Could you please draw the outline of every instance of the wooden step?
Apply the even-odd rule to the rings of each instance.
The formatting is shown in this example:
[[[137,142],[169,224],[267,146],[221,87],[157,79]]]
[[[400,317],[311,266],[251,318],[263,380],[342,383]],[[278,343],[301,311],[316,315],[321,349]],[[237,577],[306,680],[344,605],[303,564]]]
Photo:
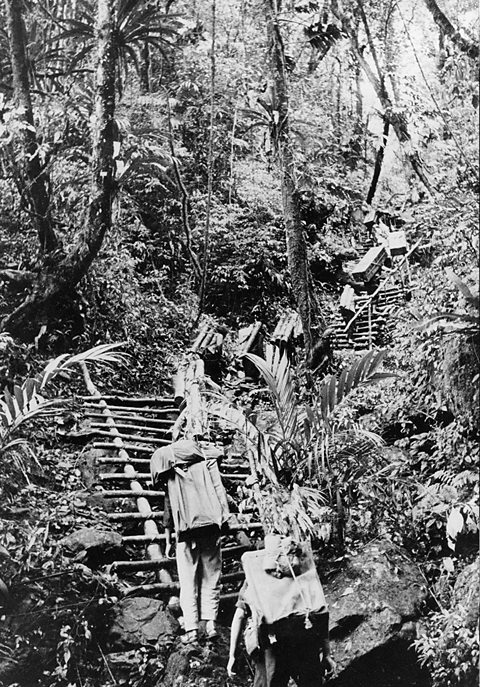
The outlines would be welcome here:
[[[113,439],[116,438],[124,439],[128,439],[132,441],[140,441],[144,443],[159,445],[168,445],[172,443],[170,439],[163,439],[152,437],[145,437],[140,435],[123,433],[110,431],[95,430],[95,435],[100,436],[107,436]]]
[[[136,472],[132,475],[127,476],[126,474],[119,472],[112,473],[99,473],[98,479],[102,481],[121,481],[144,480],[151,481],[151,472],[145,473]]]
[[[164,517],[164,511],[151,511],[150,513],[146,514],[136,511],[134,512],[107,513],[107,518],[112,521],[115,522],[141,521],[152,520],[158,520]]]
[[[105,450],[110,450],[114,451],[118,453],[119,448],[123,448],[125,450],[130,452],[147,453],[151,455],[153,454],[154,450],[152,447],[142,446],[135,444],[130,444],[122,441],[122,446],[120,447],[113,443],[109,442],[103,442],[95,441],[91,444],[93,448],[97,448]]]
[[[87,411],[84,415],[97,419],[106,419],[111,417],[117,425],[117,420],[126,420],[134,422],[144,422],[156,427],[171,427],[175,420],[169,419],[160,419],[144,417],[137,415],[130,415],[113,413],[110,415],[98,412],[93,412]]]
[[[170,433],[174,424],[172,422],[168,428],[152,427],[136,425],[130,425],[123,423],[117,423],[115,420],[113,424],[94,422],[90,423],[90,427],[93,429],[99,429],[107,431],[110,435],[112,429],[115,430],[139,430],[145,434],[144,441],[148,442],[152,441],[152,436],[146,436],[152,434],[155,435],[159,435],[163,438]],[[131,436],[129,433],[127,436]]]
[[[179,413],[178,407],[171,406],[170,407],[160,408],[143,408],[142,412],[157,416],[162,416],[170,414],[175,414],[177,417]],[[122,412],[127,411],[131,411],[138,412],[139,407],[131,406],[116,406],[112,407],[108,406],[111,411],[115,408],[119,408]],[[94,402],[87,401],[83,404],[86,408],[90,408],[101,409],[105,406],[99,404],[99,402],[94,403]]]
[[[159,570],[168,566],[176,566],[176,562],[175,559],[164,557],[163,558],[151,560],[127,561],[115,561],[111,567],[114,572],[131,572],[154,571]]]
[[[140,466],[149,467],[150,463],[150,459],[136,458],[121,458],[118,456],[113,455],[111,456],[101,456],[95,459],[97,463],[104,464],[118,464],[119,466],[124,465],[131,464],[135,466]]]
[[[155,396],[151,397],[144,397],[126,396],[106,394],[98,396],[89,394],[80,396],[81,399],[85,401],[103,401],[108,402],[108,405],[114,407],[125,402],[131,403],[137,403],[144,407],[146,404],[163,405],[172,405],[172,397],[160,397]]]
[[[140,497],[151,498],[156,498],[165,497],[165,491],[149,490],[144,490],[135,492],[131,490],[118,489],[120,490],[106,490],[96,492],[105,498],[136,498]]]

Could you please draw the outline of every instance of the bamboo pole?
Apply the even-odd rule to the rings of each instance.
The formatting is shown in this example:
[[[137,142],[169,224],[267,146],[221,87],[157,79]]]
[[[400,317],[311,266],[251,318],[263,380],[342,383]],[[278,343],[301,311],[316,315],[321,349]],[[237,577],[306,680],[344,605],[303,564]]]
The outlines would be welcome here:
[[[150,459],[142,459],[138,458],[122,459],[117,456],[112,456],[106,457],[105,455],[100,457],[96,458],[96,462],[104,464],[109,464],[113,463],[115,464],[122,465],[130,463],[131,464],[140,466],[149,467],[150,463]]]
[[[116,423],[116,427],[123,430],[127,429],[138,430],[147,432],[151,434],[161,434],[165,435],[168,431],[168,429],[164,429],[157,427],[151,427],[136,425],[132,425],[121,423]],[[101,429],[109,426],[105,423],[93,422],[89,425],[93,428],[97,428]],[[144,441],[151,441],[150,437]],[[172,421],[171,425],[172,427],[174,423]]]
[[[90,395],[80,396],[80,400],[89,401],[93,399],[101,399],[105,401],[113,401],[135,403],[143,404],[148,403],[156,403],[160,404],[164,403],[168,404],[172,401],[171,397],[135,397],[129,396],[107,395],[102,394],[96,390],[96,393],[90,393]]]
[[[122,433],[118,432],[116,436],[121,439],[130,439],[136,441],[143,441],[144,443],[164,445],[168,445],[171,443],[171,439],[162,439],[151,437],[146,438],[139,435]],[[94,433],[98,436],[112,436],[112,434],[107,431],[98,430]]]
[[[112,413],[113,419],[137,421],[143,422],[151,424],[155,426],[160,426],[171,427],[174,421],[170,419],[156,419],[147,417],[143,417],[139,415],[126,415],[122,414]],[[84,416],[95,418],[105,418],[104,414],[102,413],[87,411]]]
[[[102,497],[107,498],[138,498],[134,491],[123,489],[116,490],[112,489],[113,490],[105,490],[98,492]],[[143,496],[153,498],[165,497],[165,492],[148,489],[143,489]]]
[[[373,347],[372,346],[372,321],[371,317],[372,313],[372,304],[370,300],[367,308],[368,320],[368,340],[369,348]]]
[[[108,519],[114,522],[143,521],[154,520],[158,520],[164,517],[164,511],[150,511],[150,513],[141,513],[137,511],[132,512],[126,512],[108,513],[107,516]]]
[[[173,414],[178,415],[178,408],[176,407],[161,408],[163,409],[154,408],[142,409],[144,413],[148,413],[154,415],[158,415]],[[140,408],[133,406],[118,406],[114,408],[123,411],[131,411],[138,412]],[[94,408],[103,407],[100,402],[102,397],[99,397],[99,401],[97,403],[89,402],[90,401],[85,402],[85,406]]]
[[[124,444],[123,446],[126,451],[136,451],[136,452],[152,454],[152,448],[135,444]],[[118,450],[117,446],[108,442],[101,442],[97,441],[93,443],[91,447],[106,450]]]
[[[151,473],[140,473],[134,472],[132,476],[125,473],[100,473],[98,478],[102,481],[113,480],[133,480],[131,479],[140,480],[151,480]],[[130,464],[126,463],[125,468]]]

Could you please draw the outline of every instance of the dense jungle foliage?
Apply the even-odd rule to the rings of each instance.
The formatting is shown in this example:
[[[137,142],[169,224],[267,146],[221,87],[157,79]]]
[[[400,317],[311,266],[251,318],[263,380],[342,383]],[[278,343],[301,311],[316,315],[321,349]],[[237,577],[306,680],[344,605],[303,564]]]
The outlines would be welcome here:
[[[453,592],[455,582],[477,555],[479,422],[478,228],[478,12],[473,1],[347,0],[343,3],[278,0],[6,0],[0,9],[0,376],[5,393],[0,414],[0,551],[17,561],[17,601],[25,592],[21,576],[44,578],[42,591],[28,587],[32,620],[19,625],[15,641],[0,632],[0,659],[28,658],[41,672],[3,684],[64,686],[110,684],[100,646],[91,639],[118,590],[112,575],[81,569],[69,573],[57,541],[73,529],[102,517],[94,503],[67,496],[83,487],[76,448],[61,442],[75,421],[74,393],[85,393],[81,375],[70,374],[86,350],[93,348],[99,389],[156,394],[169,393],[172,374],[202,320],[207,319],[230,334],[258,320],[271,332],[282,313],[294,308],[301,314],[306,347],[297,351],[282,412],[301,411],[331,374],[339,374],[359,356],[329,347],[321,365],[311,364],[332,322],[373,211],[380,225],[404,229],[411,248],[409,296],[388,326],[384,367],[394,378],[354,389],[334,413],[338,444],[331,451],[327,478],[312,474],[312,437],[303,438],[296,465],[298,482],[323,488],[325,512],[345,504],[345,540],[324,545],[331,559],[382,535],[405,549],[420,568],[432,595],[415,647],[435,687],[474,685],[478,674],[478,628],[468,589],[461,600]],[[315,504],[295,493],[293,515],[314,515]],[[137,651],[138,685],[150,683],[145,656]],[[369,449],[348,450],[359,428],[370,437]],[[78,614],[73,609],[78,597],[103,600]],[[286,501],[277,483],[264,491],[266,501]],[[20,413],[15,387],[36,403]],[[71,575],[68,594],[56,586],[61,575]],[[8,611],[7,592],[0,584],[0,600]],[[48,370],[47,360],[68,353]],[[121,353],[103,345],[123,342]],[[40,387],[27,382],[38,375]],[[288,493],[294,479],[281,485]],[[265,393],[259,403],[270,408]]]

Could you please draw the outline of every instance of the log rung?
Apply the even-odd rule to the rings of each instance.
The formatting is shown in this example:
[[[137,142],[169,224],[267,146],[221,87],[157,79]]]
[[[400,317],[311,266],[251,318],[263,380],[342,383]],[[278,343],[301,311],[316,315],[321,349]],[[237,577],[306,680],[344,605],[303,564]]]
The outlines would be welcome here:
[[[171,439],[163,439],[151,437],[147,438],[139,435],[108,431],[97,430],[95,433],[98,436],[107,436],[113,439],[117,438],[120,439],[129,439],[135,441],[141,441],[145,443],[164,445],[168,445],[172,443]],[[113,426],[111,430],[114,430]]]
[[[97,493],[106,498],[130,498],[147,497],[154,498],[165,497],[165,491],[148,490],[144,490],[136,492],[129,490],[105,490],[97,492]]]
[[[133,444],[124,443],[120,448],[114,444],[107,442],[102,442],[94,441],[92,445],[94,449],[95,448],[100,448],[106,450],[113,450],[118,452],[121,448],[127,451],[134,451],[144,453],[149,453],[151,456],[154,450],[150,447],[146,447]]]
[[[143,422],[151,424],[155,426],[166,426],[170,427],[174,422],[174,420],[170,419],[161,420],[152,418],[143,417],[139,415],[126,415],[114,413],[111,413],[111,416],[114,421],[118,420],[137,421]],[[85,414],[86,416],[101,419],[105,419],[110,416],[103,413],[87,411]]]
[[[151,473],[139,473],[135,472],[134,474],[130,476],[122,473],[99,473],[98,479],[102,481],[121,481],[126,480],[130,481],[135,480],[151,480]]]
[[[160,534],[156,535],[126,535],[122,536],[122,542],[126,544],[142,544],[157,543],[161,543],[165,542],[166,534]]]
[[[159,534],[157,535],[126,535],[122,537],[122,542],[126,544],[131,544],[146,545],[152,543],[164,543],[166,538],[166,534]],[[222,547],[222,556],[228,558],[234,557],[246,551],[252,550],[253,546],[246,544],[237,545]]]
[[[163,568],[170,565],[175,565],[175,559],[164,558],[153,560],[125,561],[115,561],[112,565],[113,570],[118,571],[130,572],[153,571]]]
[[[130,458],[127,459],[116,456],[102,456],[95,459],[97,463],[108,464],[114,463],[120,465],[125,465],[129,464],[141,466],[149,466],[150,462],[150,459]]]
[[[172,428],[174,423],[172,422],[169,428],[164,429],[157,427],[143,427],[139,425],[130,425],[122,423],[117,423],[114,417],[112,419],[115,424],[110,425],[106,422],[102,423],[98,422],[92,422],[90,425],[91,428],[98,429],[104,429],[107,431],[111,429],[123,430],[128,429],[145,431],[146,433],[153,434],[160,434],[164,435],[169,433]],[[145,441],[150,441],[153,440],[149,437],[145,437]]]
[[[154,415],[165,415],[169,413],[174,414],[178,416],[179,413],[178,408],[173,406],[166,408],[158,409],[160,408],[146,408],[130,406],[116,406],[117,408],[121,408],[122,411],[130,411],[137,412],[141,409],[143,413],[148,413]],[[108,406],[100,406],[99,402],[95,403],[86,401],[84,404],[87,408],[93,408],[98,409],[103,407],[107,409],[111,412],[116,407]]]
[[[171,397],[142,397],[122,396],[109,394],[105,395],[101,394],[99,395],[83,395],[79,397],[83,400],[89,401],[94,399],[100,401],[106,401],[123,403],[125,400],[126,402],[143,404],[150,403],[156,403],[160,404],[173,402]]]
[[[242,554],[247,551],[251,550],[252,548],[251,546],[243,545],[232,545],[234,546],[222,547],[222,556],[225,558],[231,558],[236,557],[240,554]]]
[[[107,513],[107,518],[112,521],[116,521],[120,522],[127,521],[135,521],[158,520],[164,517],[164,511],[153,511],[147,514],[140,513],[137,511],[133,512],[111,513]]]
[[[139,593],[144,594],[178,594],[179,590],[179,585],[174,583],[169,584],[165,583],[154,583],[133,587],[127,590],[126,595],[134,595]],[[240,589],[239,591],[226,593],[220,595],[220,603],[230,602],[237,599]]]

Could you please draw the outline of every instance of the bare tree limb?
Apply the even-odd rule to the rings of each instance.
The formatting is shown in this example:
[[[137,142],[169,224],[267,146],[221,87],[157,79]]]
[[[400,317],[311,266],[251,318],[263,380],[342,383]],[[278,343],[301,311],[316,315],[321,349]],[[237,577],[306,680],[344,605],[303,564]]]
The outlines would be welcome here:
[[[368,63],[359,44],[357,33],[344,17],[336,15],[340,20],[350,39],[351,50],[375,91],[384,111],[384,116],[388,119],[403,150],[413,170],[428,191],[432,194],[432,187],[426,175],[418,152],[411,148],[411,137],[408,129],[408,125],[404,114],[396,110],[386,88],[384,75],[377,57],[370,30],[366,30],[370,52],[375,55],[374,62],[378,77]],[[357,0],[364,25],[368,26],[368,22],[360,0]]]
[[[442,10],[440,8],[435,0],[425,0],[425,3],[434,20],[437,25],[459,50],[471,58],[476,60],[479,56],[479,47],[474,43],[466,39],[453,25]]]

